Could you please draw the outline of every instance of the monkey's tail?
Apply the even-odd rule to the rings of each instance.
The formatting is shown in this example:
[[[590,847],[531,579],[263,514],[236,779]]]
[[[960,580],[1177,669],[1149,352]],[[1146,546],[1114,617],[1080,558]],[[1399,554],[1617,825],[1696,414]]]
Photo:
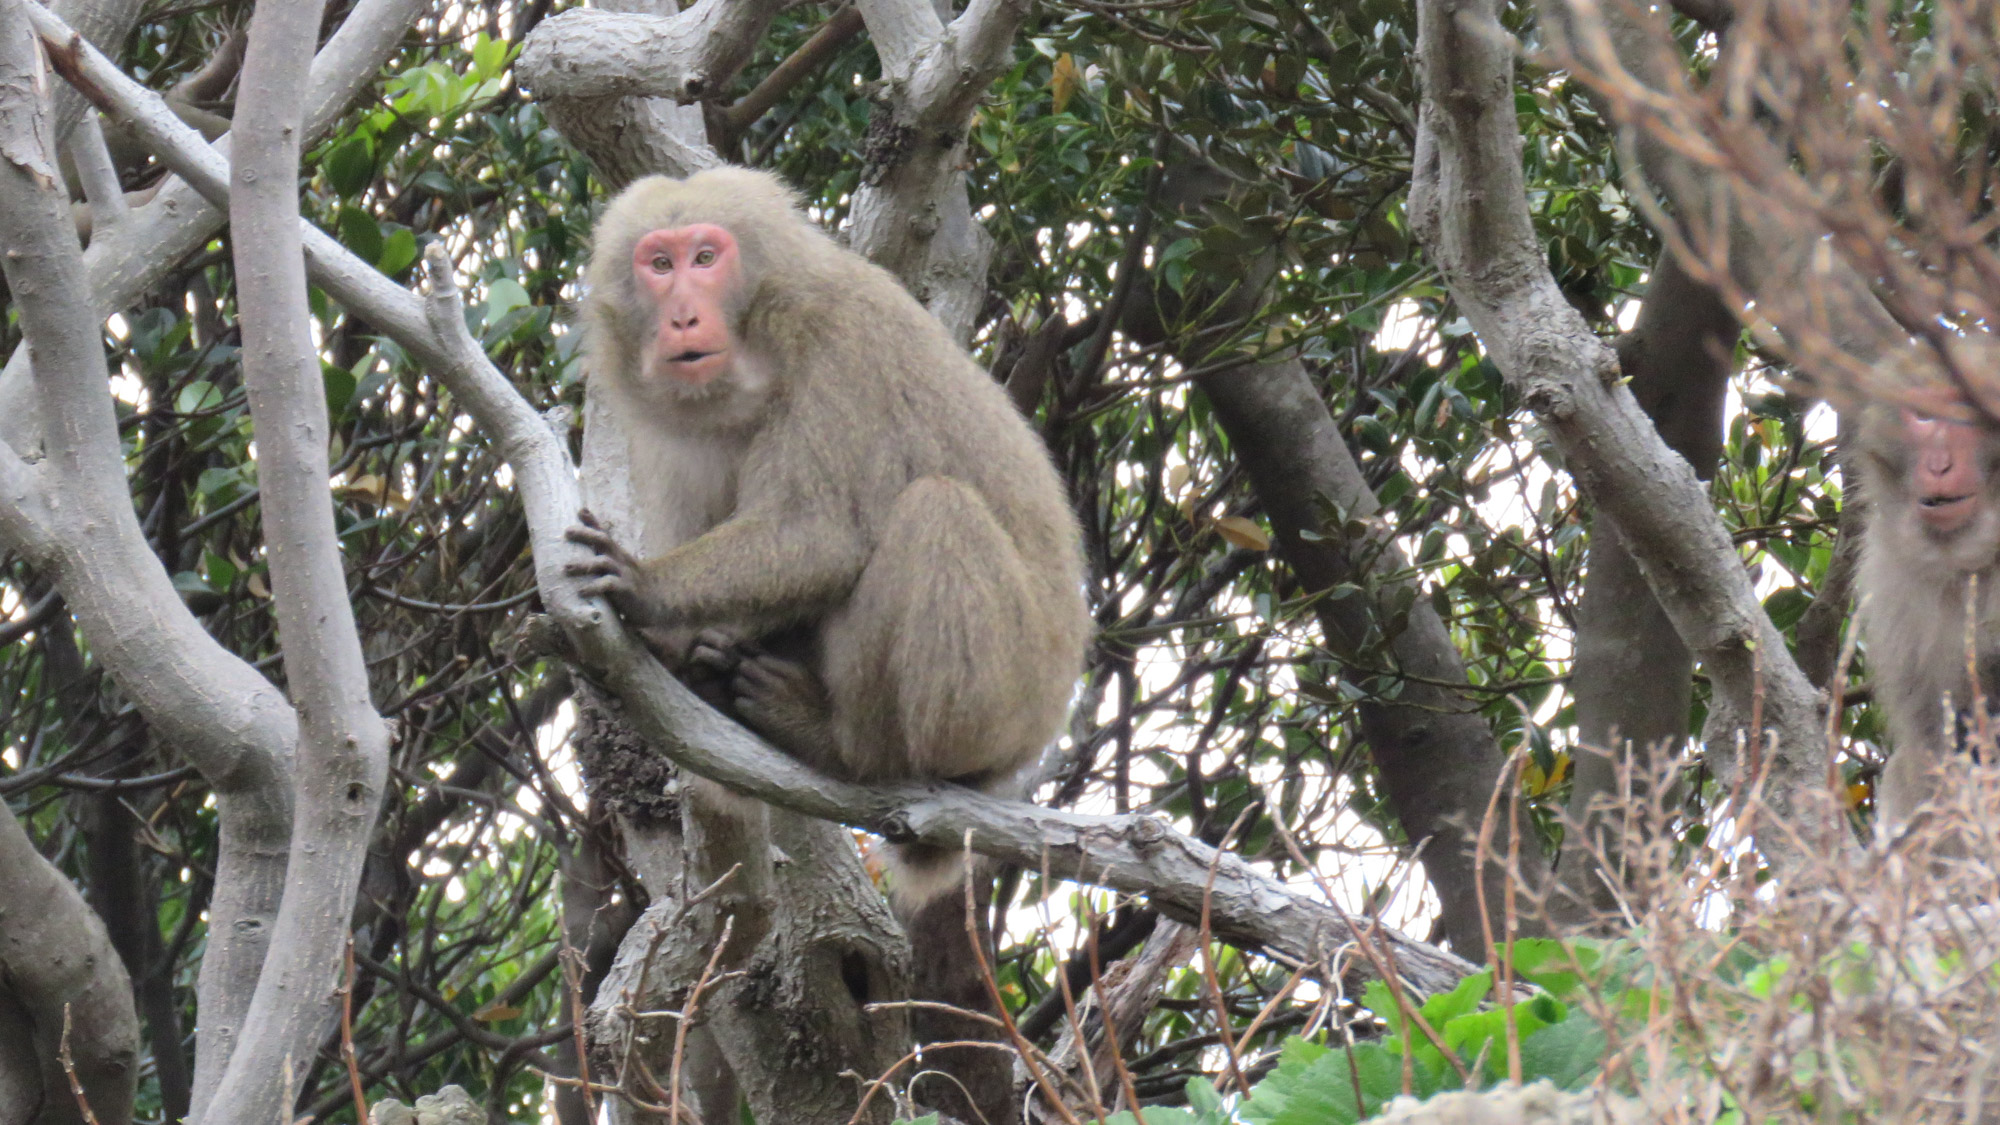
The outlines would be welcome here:
[[[898,917],[908,918],[931,900],[947,895],[963,897],[967,868],[965,852],[961,849],[921,843],[898,843],[889,846],[886,859],[890,877],[890,894]]]

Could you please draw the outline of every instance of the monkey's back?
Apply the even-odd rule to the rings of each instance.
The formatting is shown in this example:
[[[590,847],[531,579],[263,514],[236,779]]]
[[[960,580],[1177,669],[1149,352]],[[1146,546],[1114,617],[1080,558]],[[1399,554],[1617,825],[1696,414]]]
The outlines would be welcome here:
[[[1039,437],[1000,388],[890,274],[831,245],[803,271],[783,279],[791,300],[771,302],[772,336],[792,349],[777,364],[802,374],[789,393],[797,405],[754,445],[770,442],[771,463],[811,464],[807,479],[785,483],[798,502],[851,517],[871,559],[849,606],[835,613],[824,673],[838,705],[845,685],[854,702],[848,728],[849,772],[866,776],[999,777],[1032,760],[1061,725],[1089,634],[1079,528],[1062,483]],[[847,621],[873,622],[894,619],[887,633],[847,628]],[[903,757],[882,757],[881,746],[899,747]]]
[[[971,485],[1053,585],[1079,592],[1083,578],[1079,530],[1060,478],[1042,442],[1002,388],[958,347],[941,325],[890,274],[847,251],[831,246],[808,278],[797,279],[807,292],[820,295],[807,306],[782,302],[795,333],[787,362],[805,373],[805,384],[790,392],[824,413],[825,403],[839,404],[837,419],[807,420],[815,432],[804,435],[789,425],[777,440],[826,446],[820,455],[831,474],[847,468],[867,495],[856,497],[858,518],[885,511],[896,493],[921,476],[942,475]]]

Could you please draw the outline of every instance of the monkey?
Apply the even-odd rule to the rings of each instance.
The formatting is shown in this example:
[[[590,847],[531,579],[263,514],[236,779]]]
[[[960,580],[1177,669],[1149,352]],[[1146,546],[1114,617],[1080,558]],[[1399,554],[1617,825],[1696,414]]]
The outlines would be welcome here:
[[[1964,744],[1971,708],[2000,697],[2000,495],[2000,432],[1990,425],[1926,417],[1908,409],[1876,404],[1865,409],[1859,428],[1857,468],[1869,514],[1857,584],[1863,595],[1860,619],[1875,696],[1885,710],[1893,751],[1878,783],[1877,824],[1890,832],[1907,824],[1918,806],[1937,793],[1939,766]],[[1978,684],[1968,675],[1967,600],[1971,598],[1973,656]]]
[[[684,679],[705,669],[721,677],[728,708],[757,734],[812,767],[856,783],[932,778],[1002,792],[1062,726],[1090,633],[1079,526],[1049,453],[1007,396],[892,275],[839,245],[804,214],[795,195],[772,175],[736,166],[636,181],[609,203],[596,227],[580,312],[588,394],[607,396],[629,444],[635,506],[646,513],[645,540],[630,550],[586,510],[567,535],[594,553],[570,571],[650,640]],[[895,902],[907,913],[961,879],[956,850],[900,844],[889,849]]]

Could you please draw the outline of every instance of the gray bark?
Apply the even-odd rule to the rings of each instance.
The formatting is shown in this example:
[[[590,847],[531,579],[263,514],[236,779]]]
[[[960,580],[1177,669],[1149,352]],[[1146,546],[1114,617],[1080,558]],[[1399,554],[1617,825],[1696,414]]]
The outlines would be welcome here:
[[[1565,891],[1557,909],[1575,919],[1609,917],[1616,911],[1612,871],[1600,871],[1593,855],[1600,853],[1616,862],[1623,821],[1607,816],[1624,808],[1620,777],[1632,778],[1636,796],[1645,797],[1665,761],[1671,761],[1688,738],[1694,661],[1611,521],[1592,527],[1585,589],[1578,610],[1572,691],[1577,713],[1578,745],[1572,756],[1573,786],[1566,821],[1574,833],[1558,862],[1557,880]],[[1712,478],[1722,447],[1725,393],[1740,325],[1713,290],[1691,278],[1669,251],[1657,260],[1637,324],[1615,344],[1635,398],[1670,448],[1684,457],[1701,480]],[[1576,845],[1594,836],[1599,841],[1596,850]]]
[[[14,1035],[0,1029],[0,1110],[12,1099],[19,1105],[27,1085],[21,1044],[31,1045],[38,1074],[39,1112],[5,1119],[27,1125],[70,1125],[84,1121],[58,1054],[67,1024],[75,1074],[99,1123],[121,1125],[131,1120],[139,1059],[139,1032],[130,981],[102,923],[65,876],[38,853],[23,827],[10,811],[0,808],[0,980],[9,1004],[0,1004],[0,1027],[11,1022]],[[17,41],[23,28],[19,22],[0,18],[0,34]],[[8,1007],[23,1017],[23,1022],[6,1020]]]
[[[688,104],[725,88],[751,56],[769,23],[784,6],[780,0],[705,0],[678,14],[672,3],[620,5],[621,11],[570,10],[541,23],[527,38],[514,71],[567,141],[590,159],[613,191],[644,175],[660,173],[682,176],[724,162],[709,144],[700,105]]]
[[[297,732],[296,719],[285,699],[255,670],[216,643],[186,609],[142,534],[129,498],[96,312],[77,299],[90,286],[54,175],[10,163],[0,168],[0,226],[11,252],[3,261],[28,342],[16,356],[35,355],[40,377],[25,384],[48,431],[48,455],[30,466],[12,449],[0,450],[0,534],[55,580],[97,658],[131,697],[162,740],[188,756],[216,790],[221,839],[210,935],[198,985],[206,1056],[218,1072],[230,1049],[262,962],[282,885],[292,803],[286,772]],[[13,75],[7,124],[23,152],[32,147],[32,75]],[[34,21],[55,19],[37,4],[9,8]],[[49,496],[61,495],[59,519]]]
[[[143,6],[140,0],[57,0],[49,7],[89,43],[101,50],[116,51],[131,30]],[[87,105],[84,99],[72,90],[63,87],[54,93],[53,133],[59,144],[66,144],[84,116]]]
[[[964,172],[966,132],[971,113],[986,89],[1011,61],[1015,36],[1033,0],[974,0],[948,24],[928,0],[856,0],[881,59],[885,85],[870,132],[870,157],[850,210],[848,239],[853,248],[893,273],[964,344],[970,341],[982,300],[993,244],[971,213]]]
[[[1614,523],[1683,642],[1707,668],[1716,687],[1706,740],[1724,771],[1745,764],[1764,801],[1781,819],[1790,820],[1806,794],[1824,792],[1828,763],[1817,696],[1763,610],[1728,537],[1688,463],[1667,448],[1619,378],[1615,356],[1597,339],[1555,286],[1529,220],[1512,91],[1512,41],[1501,26],[1493,0],[1420,0],[1419,68],[1425,90],[1409,214],[1434,261],[1504,377],[1517,388],[1556,445],[1585,498]],[[1758,842],[1775,861],[1832,841],[1791,837],[1782,831],[1760,833]],[[1789,826],[1823,834],[1829,826],[1823,816]],[[1737,741],[1745,748],[1740,756],[1726,752]]]
[[[321,0],[260,0],[252,16],[235,128],[243,140],[233,171],[230,210],[243,344],[241,362],[257,439],[264,536],[287,677],[302,718],[294,776],[295,816],[285,892],[241,1038],[200,1120],[265,1124],[288,1112],[293,1075],[308,1065],[336,1010],[331,1003],[362,867],[387,777],[387,733],[369,698],[367,670],[350,605],[328,487],[328,419],[318,355],[311,336],[296,184],[304,105],[292,95],[306,80],[321,14]]]
[[[1455,952],[1483,958],[1487,931],[1504,940],[1508,800],[1503,793],[1494,839],[1498,852],[1481,871],[1474,854],[1478,831],[1496,787],[1506,784],[1506,760],[1474,696],[1443,685],[1466,683],[1466,666],[1429,599],[1408,582],[1371,580],[1357,560],[1375,559],[1370,569],[1392,574],[1408,571],[1409,563],[1385,529],[1361,543],[1349,542],[1325,516],[1321,498],[1332,502],[1344,521],[1365,520],[1381,508],[1329,411],[1298,360],[1226,370],[1197,379],[1273,521],[1284,560],[1310,592],[1355,582],[1363,589],[1346,597],[1314,599],[1315,613],[1331,647],[1340,655],[1380,656],[1411,677],[1395,699],[1365,699],[1357,705],[1363,732],[1397,818],[1413,844],[1422,844],[1425,870],[1440,899],[1440,924]],[[1518,870],[1532,883],[1545,866],[1534,830],[1522,823]],[[1407,605],[1407,625],[1392,637],[1386,636],[1397,605]]]

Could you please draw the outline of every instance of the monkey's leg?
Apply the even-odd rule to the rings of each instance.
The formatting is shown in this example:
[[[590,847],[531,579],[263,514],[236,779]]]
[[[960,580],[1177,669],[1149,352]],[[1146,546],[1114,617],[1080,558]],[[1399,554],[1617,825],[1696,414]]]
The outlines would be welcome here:
[[[876,546],[846,604],[827,618],[822,634],[822,665],[842,757],[854,777],[968,779],[1008,775],[1038,755],[1043,742],[1059,724],[1072,676],[1054,661],[1047,600],[1036,596],[1026,562],[979,492],[958,480],[933,475],[915,480],[899,496],[876,536]]]

